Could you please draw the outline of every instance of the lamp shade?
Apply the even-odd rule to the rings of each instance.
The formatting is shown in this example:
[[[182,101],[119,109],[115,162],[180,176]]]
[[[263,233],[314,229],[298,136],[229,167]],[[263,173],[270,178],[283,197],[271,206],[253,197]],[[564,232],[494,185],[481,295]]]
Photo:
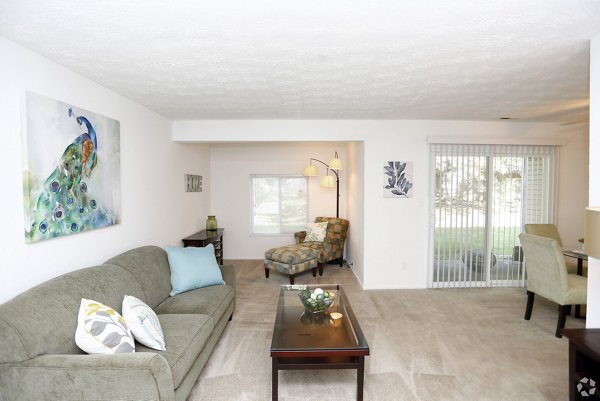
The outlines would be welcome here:
[[[584,250],[587,255],[600,260],[600,207],[589,207],[585,209],[584,222]]]
[[[324,176],[320,177],[320,186],[326,188],[333,188],[335,184],[335,181],[333,176],[332,176],[326,175],[328,176]]]
[[[316,166],[310,165],[309,165],[305,167],[303,175],[306,176],[317,176],[317,170]]]
[[[329,161],[329,169],[334,170],[341,170],[342,168],[342,161],[337,156],[333,158]]]

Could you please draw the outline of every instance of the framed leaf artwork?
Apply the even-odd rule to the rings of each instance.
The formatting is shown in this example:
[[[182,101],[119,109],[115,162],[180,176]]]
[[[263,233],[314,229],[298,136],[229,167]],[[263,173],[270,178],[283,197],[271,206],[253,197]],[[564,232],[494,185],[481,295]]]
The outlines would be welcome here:
[[[383,166],[383,195],[387,198],[408,198],[412,197],[413,183],[413,162],[393,161],[386,161]]]

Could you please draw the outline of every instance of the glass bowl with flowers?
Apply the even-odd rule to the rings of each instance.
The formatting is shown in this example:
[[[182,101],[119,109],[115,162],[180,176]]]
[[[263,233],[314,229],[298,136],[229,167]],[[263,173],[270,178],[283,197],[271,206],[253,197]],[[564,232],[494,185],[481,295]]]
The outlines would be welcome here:
[[[335,300],[335,293],[319,288],[317,288],[312,291],[309,289],[304,289],[298,294],[301,301],[306,311],[313,313],[320,313],[327,312],[333,304]]]

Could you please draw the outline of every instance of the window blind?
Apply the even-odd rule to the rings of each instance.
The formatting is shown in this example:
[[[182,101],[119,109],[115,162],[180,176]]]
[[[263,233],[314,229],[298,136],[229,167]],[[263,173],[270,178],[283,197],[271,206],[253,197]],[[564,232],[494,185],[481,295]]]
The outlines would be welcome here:
[[[252,220],[251,229],[253,234],[277,234],[292,233],[304,229],[308,218],[308,182],[307,177],[291,175],[251,175],[252,209]]]
[[[431,144],[431,166],[433,189],[432,231],[433,245],[433,267],[430,282],[431,287],[463,287],[524,285],[525,274],[518,237],[525,223],[552,223],[554,214],[554,186],[556,146],[503,145]]]

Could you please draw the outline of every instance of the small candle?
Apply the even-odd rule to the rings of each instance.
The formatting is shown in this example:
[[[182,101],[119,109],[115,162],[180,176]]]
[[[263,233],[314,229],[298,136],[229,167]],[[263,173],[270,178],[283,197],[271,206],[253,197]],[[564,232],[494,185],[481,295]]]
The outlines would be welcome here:
[[[330,315],[330,324],[334,327],[338,327],[341,325],[342,321],[343,314],[338,312],[332,312]]]

